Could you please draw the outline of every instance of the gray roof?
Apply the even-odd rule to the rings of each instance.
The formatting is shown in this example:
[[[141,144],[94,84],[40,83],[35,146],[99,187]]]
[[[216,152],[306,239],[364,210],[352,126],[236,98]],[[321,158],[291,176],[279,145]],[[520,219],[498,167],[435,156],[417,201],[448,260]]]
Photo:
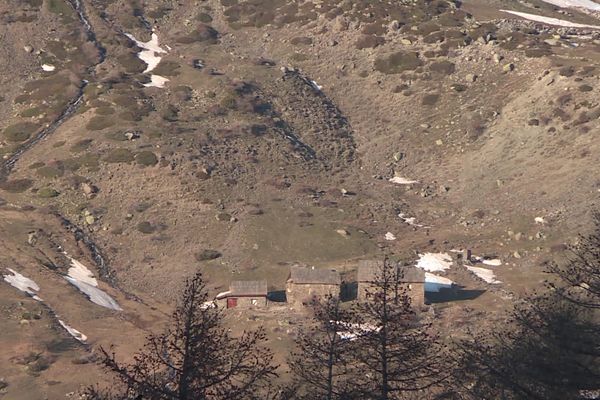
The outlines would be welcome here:
[[[375,282],[383,266],[383,261],[377,260],[361,260],[358,265],[357,282]],[[423,283],[425,279],[425,273],[422,269],[411,266],[399,266],[395,267],[402,273],[402,282]]]
[[[316,284],[339,285],[341,284],[341,279],[340,275],[337,271],[329,269],[321,269],[310,267],[292,266],[290,270],[290,274],[288,281],[298,284]]]
[[[267,288],[267,283],[266,279],[261,281],[232,281],[230,284],[230,294],[227,296],[266,296],[268,291]]]

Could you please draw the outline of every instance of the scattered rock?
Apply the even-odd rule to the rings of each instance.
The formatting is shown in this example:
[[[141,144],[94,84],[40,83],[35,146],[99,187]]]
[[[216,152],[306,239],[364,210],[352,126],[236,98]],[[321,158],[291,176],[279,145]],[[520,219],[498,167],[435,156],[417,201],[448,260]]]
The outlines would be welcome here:
[[[512,63],[508,63],[503,66],[503,72],[506,73],[513,71],[515,69],[515,65]]]
[[[517,251],[516,250],[513,254],[513,257],[519,259],[522,257],[520,253]]]
[[[25,45],[23,48],[25,52],[30,53],[34,52],[33,51],[33,47],[28,45]]]
[[[478,76],[474,74],[468,74],[465,76],[465,80],[468,82],[474,83],[477,80]]]
[[[89,198],[93,197],[98,191],[98,188],[95,186],[91,184],[85,182],[81,184],[81,188],[85,196]]]
[[[350,234],[347,230],[343,229],[339,229],[335,231],[340,235],[344,237],[346,237],[350,236]]]
[[[400,29],[400,25],[399,21],[395,20],[393,20],[389,25],[388,27],[390,31],[398,31],[396,30]]]

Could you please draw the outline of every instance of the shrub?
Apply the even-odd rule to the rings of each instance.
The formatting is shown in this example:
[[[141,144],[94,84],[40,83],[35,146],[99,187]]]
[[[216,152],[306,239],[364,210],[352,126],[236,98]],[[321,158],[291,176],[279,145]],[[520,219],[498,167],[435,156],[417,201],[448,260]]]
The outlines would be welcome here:
[[[357,41],[355,45],[356,49],[374,48],[384,44],[386,40],[382,37],[373,35],[362,35]]]

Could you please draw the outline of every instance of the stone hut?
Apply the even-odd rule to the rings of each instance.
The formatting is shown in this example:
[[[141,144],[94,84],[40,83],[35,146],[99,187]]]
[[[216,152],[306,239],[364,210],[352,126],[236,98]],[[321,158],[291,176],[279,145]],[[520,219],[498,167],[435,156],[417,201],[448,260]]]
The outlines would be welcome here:
[[[230,284],[229,291],[218,294],[216,297],[217,302],[220,306],[228,308],[261,308],[267,306],[267,281],[232,281]]]
[[[286,292],[287,302],[294,306],[300,306],[308,304],[313,299],[330,295],[337,297],[340,295],[341,277],[337,271],[329,269],[319,269],[312,267],[308,267],[292,266],[290,272],[286,285]]]
[[[407,294],[411,299],[412,306],[421,307],[425,302],[425,272],[421,269],[411,266],[404,267],[397,265],[396,267],[402,274],[401,281]],[[366,298],[366,291],[375,291],[376,282],[383,266],[383,261],[373,260],[364,260],[359,262],[357,278],[358,287],[357,294],[357,301],[364,301]]]

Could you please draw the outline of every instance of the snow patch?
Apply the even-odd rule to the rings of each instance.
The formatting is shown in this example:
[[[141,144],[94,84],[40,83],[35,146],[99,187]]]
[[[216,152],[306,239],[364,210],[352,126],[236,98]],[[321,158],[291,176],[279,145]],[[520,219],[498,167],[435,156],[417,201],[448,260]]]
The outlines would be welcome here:
[[[163,88],[165,85],[169,80],[170,79],[161,76],[152,74],[151,77],[151,81],[148,83],[143,84],[143,86],[148,87],[152,87]]]
[[[92,272],[83,264],[74,258],[70,258],[71,262],[71,266],[68,271],[68,276],[74,279],[85,283],[92,286],[97,287],[98,285],[97,281]]]
[[[534,220],[536,224],[545,224],[546,222],[544,218],[540,217],[535,217],[535,219]]]
[[[497,280],[493,271],[489,269],[485,268],[478,267],[466,266],[466,267],[469,271],[473,273],[481,279],[490,284],[497,284],[502,282],[498,280]]]
[[[424,227],[424,225],[416,223],[416,217],[409,217],[404,213],[399,213],[398,216],[403,222],[409,225],[417,227]]]
[[[448,289],[452,288],[454,282],[450,279],[426,272],[425,275],[425,283],[424,288],[425,292],[438,292],[442,289],[448,288]]]
[[[425,253],[419,255],[419,259],[415,267],[423,269],[430,272],[440,271],[444,271],[450,268],[452,264],[452,259],[450,255],[446,253]]]
[[[8,283],[12,286],[21,291],[29,295],[38,301],[42,301],[42,299],[36,295],[40,288],[34,281],[15,271],[9,268],[6,269],[13,275],[3,275],[3,280]]]
[[[590,0],[541,0],[547,3],[563,8],[582,8],[587,10],[596,11],[600,11],[600,4],[594,2]]]
[[[138,40],[132,35],[128,33],[124,33],[127,37],[136,43],[136,45],[142,49],[138,54],[138,58],[147,64],[147,68],[142,73],[147,73],[153,71],[159,64],[162,58],[161,54],[167,53],[168,52],[159,45],[158,36],[156,33],[152,33],[151,40],[147,42],[142,42]],[[163,88],[165,84],[170,79],[157,75],[152,74],[151,77],[151,82],[143,85],[146,87],[152,87]],[[167,46],[168,49],[171,49]]]
[[[122,308],[118,304],[112,297],[102,290],[94,286],[67,276],[65,279],[70,283],[76,287],[89,298],[90,301],[94,303],[103,307],[117,311],[122,311]]]
[[[396,176],[390,179],[389,178],[389,182],[402,185],[409,185],[418,183],[418,181],[416,180],[412,180],[407,178]]]
[[[590,25],[575,23],[570,21],[527,13],[508,10],[500,10],[500,11],[518,16],[522,18],[537,22],[558,26],[575,28],[579,28],[600,29],[600,26],[594,25]]]
[[[318,85],[316,81],[312,80],[310,80],[310,83],[313,88],[318,91],[321,91],[322,90],[322,86]]]
[[[71,327],[62,321],[62,320],[58,319],[58,321],[63,328],[73,337],[77,340],[82,343],[85,343],[88,337],[79,331]]]
[[[387,232],[385,235],[385,240],[392,241],[396,240],[396,236],[392,233],[391,232]]]
[[[498,266],[502,265],[502,261],[499,259],[486,259],[482,257],[476,256],[472,256],[472,261],[486,265],[493,266]]]
[[[43,64],[41,67],[43,71],[48,72],[50,72],[55,71],[56,67],[54,65],[48,64]]]
[[[112,297],[102,290],[97,287],[98,283],[92,272],[84,265],[80,262],[72,258],[71,259],[71,267],[68,271],[68,275],[64,278],[83,293],[94,303],[103,307],[118,311],[122,311],[122,309]]]

